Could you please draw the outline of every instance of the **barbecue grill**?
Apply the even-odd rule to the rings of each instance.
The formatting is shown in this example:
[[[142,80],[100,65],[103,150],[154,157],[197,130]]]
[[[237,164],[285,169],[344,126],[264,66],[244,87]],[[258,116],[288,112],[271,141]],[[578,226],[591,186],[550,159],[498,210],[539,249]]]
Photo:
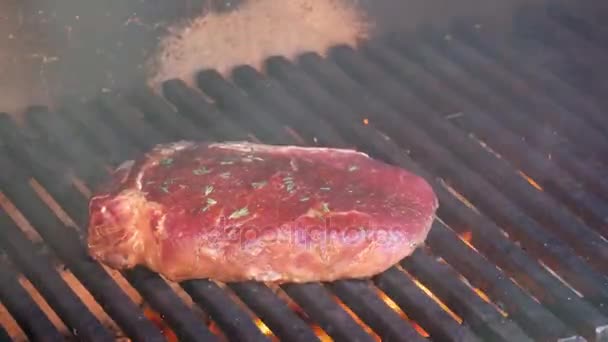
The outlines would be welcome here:
[[[267,59],[264,74],[248,65],[236,68],[229,79],[210,69],[199,73],[196,88],[176,79],[163,84],[163,99],[148,89],[107,94],[86,102],[66,100],[58,109],[30,108],[22,126],[5,114],[0,115],[0,189],[6,198],[27,220],[41,238],[33,242],[18,225],[17,215],[5,208],[0,214],[0,246],[4,256],[0,270],[0,300],[30,340],[64,340],[57,325],[20,279],[25,276],[75,338],[88,341],[114,340],[118,335],[141,341],[161,341],[174,336],[185,341],[267,341],[271,340],[406,341],[608,341],[608,172],[608,103],[602,90],[608,89],[601,63],[607,56],[608,27],[599,13],[557,2],[547,7],[525,7],[516,15],[516,30],[507,36],[492,33],[481,20],[458,20],[447,31],[426,27],[414,33],[391,34],[358,47],[337,46],[325,57],[309,52],[292,61],[280,56]],[[186,281],[176,285],[141,267],[115,274],[89,258],[82,240],[87,220],[88,190],[107,179],[109,168],[158,144],[181,139],[210,140],[258,140],[264,143],[353,147],[393,164],[409,169],[431,181],[441,204],[426,246],[374,279],[277,286],[259,283],[222,284],[207,280]],[[58,264],[68,268],[121,331],[111,331],[58,271]],[[126,292],[131,287],[151,309],[144,309]],[[49,196],[76,225],[71,225],[55,206],[49,204]],[[6,330],[0,328],[0,340],[11,340]],[[150,320],[149,310],[159,314],[160,320]],[[585,84],[575,76],[588,72]]]

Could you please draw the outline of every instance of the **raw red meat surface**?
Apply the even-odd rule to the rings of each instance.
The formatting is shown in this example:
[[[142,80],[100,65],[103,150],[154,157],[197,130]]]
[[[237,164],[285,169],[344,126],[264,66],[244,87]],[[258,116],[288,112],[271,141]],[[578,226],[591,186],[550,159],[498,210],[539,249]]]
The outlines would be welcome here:
[[[425,240],[434,217],[438,202],[433,190],[425,180],[403,169],[380,162],[353,150],[262,145],[244,142],[214,143],[177,142],[158,146],[137,161],[127,162],[117,169],[109,185],[92,198],[90,203],[89,250],[93,257],[115,268],[128,268],[142,264],[172,280],[211,278],[222,281],[254,280],[284,282],[332,281],[337,279],[367,277],[380,273],[408,255]]]

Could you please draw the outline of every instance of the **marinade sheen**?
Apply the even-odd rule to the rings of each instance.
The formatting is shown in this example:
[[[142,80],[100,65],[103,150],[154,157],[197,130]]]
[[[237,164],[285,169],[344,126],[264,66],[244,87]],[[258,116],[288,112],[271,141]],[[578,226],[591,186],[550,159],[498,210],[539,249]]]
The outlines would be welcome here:
[[[158,146],[136,161],[125,162],[114,173],[110,182],[91,199],[88,245],[91,256],[111,267],[121,269],[144,265],[171,280],[210,278],[226,282],[252,280],[276,282],[306,282],[368,277],[380,273],[408,255],[426,239],[439,203],[432,189],[424,179],[405,170],[376,160],[354,150],[255,144],[246,142],[204,143],[182,141]]]

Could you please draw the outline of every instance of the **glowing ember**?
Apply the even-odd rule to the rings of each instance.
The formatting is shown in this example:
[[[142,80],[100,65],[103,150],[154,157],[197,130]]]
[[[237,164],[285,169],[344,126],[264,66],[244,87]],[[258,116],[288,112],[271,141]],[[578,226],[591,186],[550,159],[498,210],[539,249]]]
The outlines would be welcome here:
[[[439,179],[440,184],[447,190],[462,203],[469,208],[478,213],[479,213],[478,209],[463,195],[451,186],[444,180],[443,179]]]
[[[221,330],[217,324],[218,323],[212,322],[209,323],[208,328],[213,334],[220,336],[222,335],[222,331]]]
[[[166,323],[162,317],[155,311],[147,307],[144,310],[145,316],[155,324],[166,338],[168,342],[177,342],[179,341],[176,335],[170,327]]]
[[[421,327],[421,326],[414,322],[412,322],[412,325],[415,330],[422,336],[426,338],[430,336],[428,332]]]
[[[412,325],[415,330],[422,336],[426,338],[430,336],[429,333],[414,321],[411,320],[401,309],[398,305],[381,290],[377,289],[377,293],[384,302],[403,319],[409,321]]]
[[[333,342],[333,339],[321,328],[317,325],[313,325],[312,328],[312,329],[315,334],[319,338],[320,342]]]
[[[317,324],[311,320],[301,307],[292,301],[287,298],[288,302],[288,306],[304,321],[310,326],[313,331],[317,336],[321,342],[330,342],[334,340]]]
[[[499,306],[495,303],[491,301],[490,297],[481,289],[473,286],[468,280],[468,279],[461,275],[459,277],[461,281],[476,293],[481,299],[495,308],[502,316],[507,317],[508,317],[508,313],[506,312]]]
[[[336,297],[334,295],[334,300],[351,316],[354,320],[358,324],[369,334],[377,341],[380,342],[381,340],[379,336],[375,334],[371,328],[365,323],[348,307]]]
[[[466,231],[459,235],[462,240],[470,243],[472,239],[472,232],[470,231]]]
[[[533,179],[527,175],[523,172],[522,171],[518,171],[519,174],[531,185],[535,188],[540,191],[544,191],[542,187]]]
[[[256,326],[261,330],[264,335],[269,336],[273,336],[273,334],[271,330],[268,327],[261,319],[257,318],[255,321]]]
[[[369,119],[368,118],[364,118],[363,120],[363,124],[366,125],[370,124],[369,123]]]
[[[491,303],[490,299],[485,292],[478,288],[474,288],[474,290],[478,296],[482,298],[485,301],[489,303],[490,301]]]
[[[415,284],[426,294],[432,299],[439,304],[439,306],[451,316],[460,324],[463,322],[462,318],[455,313],[444,303],[437,297],[435,296],[433,292],[424,285],[421,283],[416,279],[412,278]]]
[[[459,237],[466,245],[474,250],[476,250],[476,248],[472,245],[471,241],[473,236],[472,231],[466,231],[459,234]]]
[[[493,302],[491,300],[487,294],[483,291],[481,289],[474,287],[476,288],[473,288],[474,291],[481,299],[490,304],[504,317],[508,317],[508,313],[501,308]]]

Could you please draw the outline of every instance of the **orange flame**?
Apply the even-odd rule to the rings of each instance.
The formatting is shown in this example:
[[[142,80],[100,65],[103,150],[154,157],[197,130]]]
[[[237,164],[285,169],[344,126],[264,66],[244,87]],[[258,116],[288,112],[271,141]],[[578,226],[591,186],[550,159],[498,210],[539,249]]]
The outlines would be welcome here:
[[[507,317],[508,317],[508,313],[501,308],[497,303],[492,302],[492,301],[488,295],[481,289],[473,286],[464,276],[460,275],[459,277],[462,282],[475,292],[475,294],[479,297],[484,301],[494,307],[502,316]]]
[[[169,342],[177,342],[179,341],[176,335],[172,329],[168,326],[160,314],[150,308],[146,307],[144,310],[144,315],[156,325],[167,340]]]
[[[334,341],[319,325],[312,321],[301,307],[295,303],[289,300],[288,306],[304,321],[310,326],[321,342],[329,342]]]
[[[490,304],[504,317],[508,317],[508,313],[505,311],[503,309],[493,302],[491,300],[487,294],[482,290],[478,288],[474,287],[476,288],[473,288],[474,291],[481,299]]]
[[[398,305],[381,290],[377,290],[380,297],[390,308],[398,314],[401,318],[410,322],[415,330],[422,336],[426,338],[430,336],[430,334],[414,321],[411,320],[401,309]]]
[[[476,251],[477,249],[473,246],[471,242],[472,242],[473,235],[472,231],[465,231],[460,234],[459,233],[459,237],[467,246]]]
[[[461,325],[463,321],[462,318],[455,313],[444,303],[437,297],[435,296],[433,292],[424,285],[414,278],[412,278],[415,284],[426,294],[432,299],[436,302],[437,302],[439,306],[451,316]]]
[[[264,335],[268,336],[272,336],[273,334],[272,332],[264,322],[259,318],[258,317],[255,321],[256,326],[261,330]]]
[[[518,171],[519,174],[531,185],[535,188],[540,191],[544,191],[542,187],[533,179],[523,172],[522,171]]]
[[[354,319],[356,323],[360,325],[363,329],[377,341],[380,342],[381,340],[379,336],[365,323],[348,307],[336,297],[334,295],[334,300]]]
[[[366,125],[370,124],[369,123],[369,119],[368,118],[364,118],[363,120],[363,124]]]
[[[485,301],[489,303],[491,302],[490,299],[487,294],[480,289],[478,288],[474,288],[474,292]]]
[[[459,237],[465,242],[470,243],[472,239],[472,231],[466,231],[459,235]]]

